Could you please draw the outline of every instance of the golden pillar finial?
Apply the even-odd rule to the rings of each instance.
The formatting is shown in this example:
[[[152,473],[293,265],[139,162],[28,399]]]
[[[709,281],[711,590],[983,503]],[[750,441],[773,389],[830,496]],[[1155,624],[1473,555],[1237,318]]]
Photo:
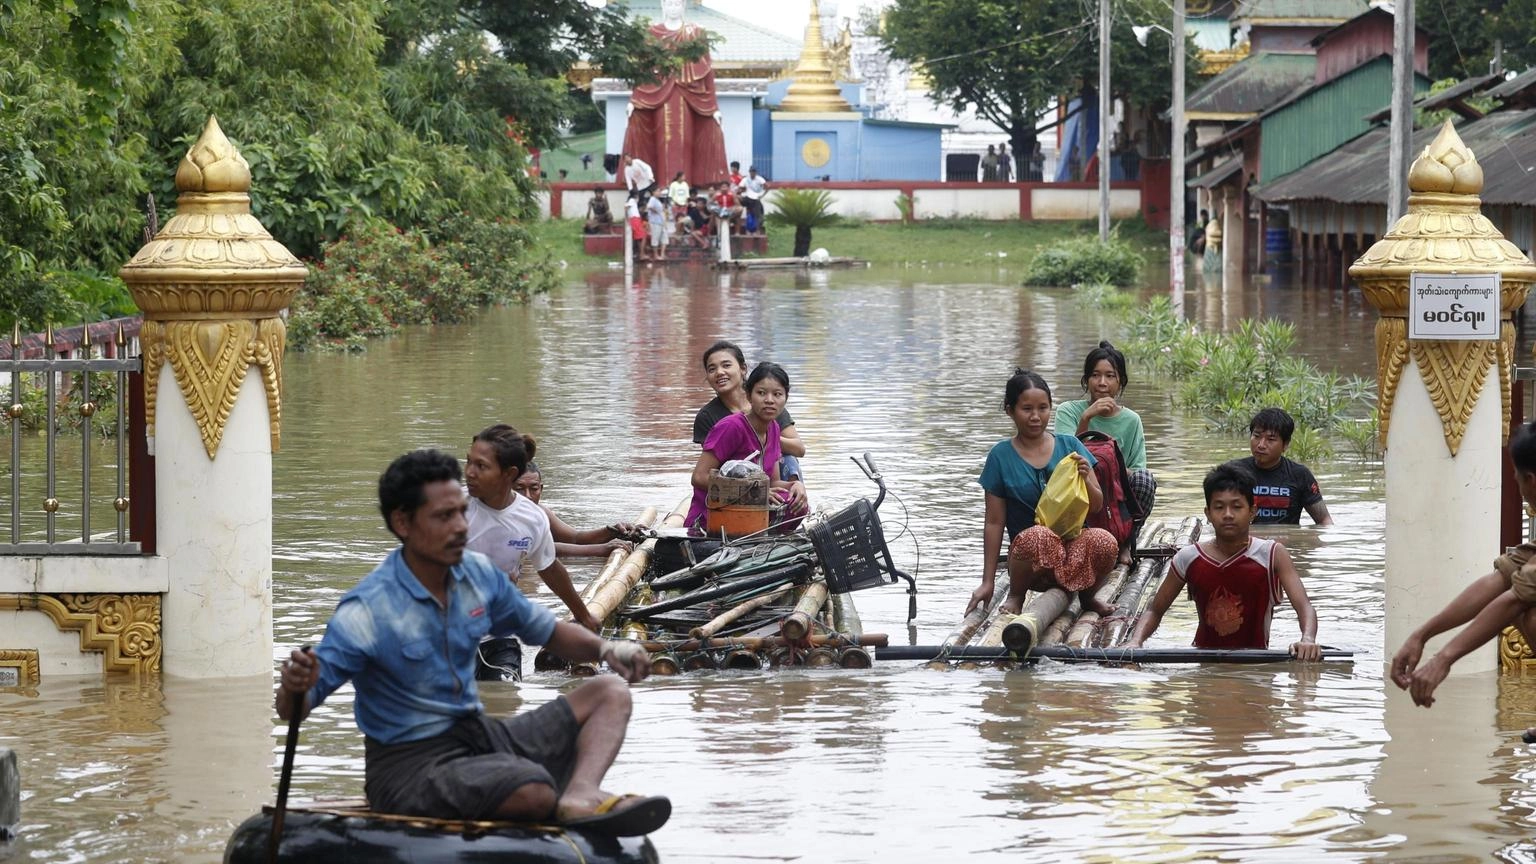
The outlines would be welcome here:
[[[279,315],[307,275],[307,269],[250,214],[250,167],[211,116],[200,137],[180,162],[175,177],[179,195],[176,215],[119,272],[145,316],[140,338],[143,350],[147,433],[153,440],[160,369],[167,362],[198,426],[210,460],[215,457],[227,421],[250,365],[259,368],[267,398],[272,450],[280,447],[281,365],[286,327]]]
[[[794,75],[794,79],[777,111],[794,113],[850,113],[854,110],[843,97],[833,78],[822,33],[818,0],[812,0],[803,49]]]
[[[1503,236],[1480,211],[1483,171],[1449,120],[1408,170],[1410,195],[1406,212],[1391,229],[1351,266],[1349,273],[1381,315],[1376,328],[1381,446],[1388,446],[1391,410],[1401,377],[1410,356],[1419,370],[1442,423],[1445,442],[1452,456],[1456,456],[1489,369],[1497,363],[1502,394],[1504,438],[1508,436],[1515,336],[1512,313],[1523,305],[1532,282],[1536,280],[1536,264]],[[1501,338],[1497,341],[1407,340],[1410,279],[1413,273],[1500,274]]]

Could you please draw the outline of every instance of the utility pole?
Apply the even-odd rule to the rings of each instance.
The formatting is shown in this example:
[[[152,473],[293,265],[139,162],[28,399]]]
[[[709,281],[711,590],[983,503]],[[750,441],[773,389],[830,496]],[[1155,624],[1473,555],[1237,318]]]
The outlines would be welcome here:
[[[1392,96],[1390,105],[1389,192],[1387,204],[1387,224],[1384,230],[1390,229],[1405,212],[1408,194],[1407,175],[1412,159],[1411,146],[1414,122],[1413,107],[1415,86],[1414,67],[1415,32],[1413,0],[1396,0],[1394,7],[1394,34]]]
[[[1170,156],[1170,265],[1170,298],[1175,315],[1180,319],[1184,317],[1186,194],[1185,171],[1185,111],[1186,103],[1185,80],[1185,0],[1174,0],[1171,40],[1172,64],[1172,126]]]
[[[1099,237],[1102,243],[1108,240],[1109,227],[1110,177],[1111,173],[1109,139],[1110,107],[1111,103],[1110,86],[1110,0],[1100,0],[1099,89],[1099,130],[1098,153],[1099,207]]]

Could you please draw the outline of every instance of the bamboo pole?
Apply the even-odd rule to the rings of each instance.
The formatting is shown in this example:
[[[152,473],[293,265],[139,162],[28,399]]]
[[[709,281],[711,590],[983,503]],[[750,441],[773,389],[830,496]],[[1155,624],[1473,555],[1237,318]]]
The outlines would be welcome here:
[[[849,592],[831,595],[832,626],[835,631],[855,638],[862,634],[862,622]]]
[[[763,667],[763,661],[756,652],[745,649],[736,649],[727,654],[722,664],[723,668],[739,670],[757,670]]]
[[[1079,596],[1074,592],[1068,607],[1052,621],[1042,637],[1039,644],[1045,646],[1061,644],[1067,632],[1081,612],[1081,604]]]
[[[884,633],[866,633],[856,639],[851,639],[839,634],[812,635],[793,642],[778,636],[756,636],[724,637],[705,640],[689,640],[679,643],[655,641],[647,641],[638,643],[650,653],[679,653],[741,648],[761,652],[794,644],[799,645],[846,647],[855,646],[883,648],[889,644],[889,635]]]
[[[838,659],[839,665],[845,668],[867,669],[873,666],[873,658],[869,651],[861,647],[852,647],[841,650]]]
[[[1039,643],[1041,636],[1052,621],[1066,609],[1070,602],[1069,593],[1057,587],[1038,593],[1025,604],[1019,615],[1015,616],[1003,629],[1001,640],[1004,646],[1016,651],[1027,654],[1031,647]]]
[[[636,551],[617,549],[610,553],[601,571],[583,589],[580,596],[581,601],[590,611],[592,600],[618,573]],[[567,660],[542,647],[536,654],[534,660],[535,671],[549,671],[566,668],[570,665]],[[645,507],[636,523],[647,528],[655,521],[657,512],[655,507]],[[560,621],[571,621],[571,612],[567,609],[560,613]],[[654,539],[645,542],[654,543]]]
[[[1159,583],[1168,565],[1168,560],[1146,560],[1138,567],[1139,575],[1131,580],[1116,600],[1118,611],[1116,624],[1107,632],[1099,632],[1098,647],[1113,647],[1121,645],[1132,631],[1137,620],[1155,594],[1154,583]],[[1191,517],[1168,529],[1168,539],[1181,544],[1198,541],[1202,526],[1201,520]]]
[[[975,634],[985,623],[1002,601],[1002,597],[997,597],[992,603],[979,605],[968,614],[943,642],[948,645],[961,646],[968,644]]]
[[[1082,613],[1071,626],[1062,642],[1072,647],[1081,647],[1093,633],[1101,618],[1101,614],[1091,609]],[[1117,565],[1111,573],[1103,586],[1094,595],[1094,600],[1107,605],[1113,605],[1115,599],[1120,592],[1132,569],[1124,565]]]
[[[590,613],[606,625],[614,612],[625,600],[644,575],[657,543],[656,538],[649,538],[636,547],[609,581],[596,591],[588,607]],[[663,527],[681,527],[691,499],[684,499],[662,522]]]
[[[811,632],[812,619],[827,602],[828,590],[826,582],[813,582],[803,590],[793,612],[785,618],[780,627],[780,633],[786,640],[799,642]]]
[[[752,612],[765,606],[787,594],[795,586],[785,585],[780,588],[755,598],[750,599],[731,608],[712,619],[705,624],[691,629],[688,634],[695,639],[708,639],[713,637],[719,630]]]
[[[589,603],[598,588],[615,573],[634,550],[616,549],[608,555],[603,568],[596,577],[587,583],[580,595],[583,603]],[[657,517],[656,507],[648,506],[642,512],[636,523],[637,526],[648,528],[654,523]],[[568,611],[565,617],[569,618]]]

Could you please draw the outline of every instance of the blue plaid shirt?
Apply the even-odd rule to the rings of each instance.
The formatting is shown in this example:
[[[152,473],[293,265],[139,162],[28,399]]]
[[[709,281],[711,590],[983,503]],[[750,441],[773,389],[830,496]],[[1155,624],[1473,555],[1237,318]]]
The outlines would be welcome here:
[[[441,606],[408,568],[399,548],[341,599],[316,653],[321,662],[320,679],[309,694],[310,706],[318,706],[344,682],[352,679],[356,692],[354,709],[357,725],[370,738],[389,744],[425,739],[447,731],[457,719],[482,712],[474,676],[476,648],[484,635],[513,635],[530,644],[543,645],[550,639],[557,621],[549,610],[530,603],[507,577],[479,553],[466,551],[463,561],[449,570],[447,602]]]

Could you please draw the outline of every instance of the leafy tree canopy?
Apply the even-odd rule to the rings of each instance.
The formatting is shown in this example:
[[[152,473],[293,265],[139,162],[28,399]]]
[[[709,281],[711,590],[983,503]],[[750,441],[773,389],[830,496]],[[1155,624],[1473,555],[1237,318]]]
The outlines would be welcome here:
[[[971,110],[1008,132],[1016,149],[1027,153],[1032,148],[1037,124],[1056,101],[1096,93],[1098,69],[1098,4],[1081,0],[896,0],[885,19],[881,41],[893,57],[919,66],[932,82],[934,100],[960,111]],[[1160,22],[1168,17],[1167,8],[1154,0],[1116,0],[1112,22],[1111,77],[1113,92],[1136,105],[1158,110],[1169,104],[1170,56],[1166,41],[1143,47],[1135,40],[1131,25]],[[1184,53],[1190,82],[1197,80],[1198,64],[1192,42]]]

